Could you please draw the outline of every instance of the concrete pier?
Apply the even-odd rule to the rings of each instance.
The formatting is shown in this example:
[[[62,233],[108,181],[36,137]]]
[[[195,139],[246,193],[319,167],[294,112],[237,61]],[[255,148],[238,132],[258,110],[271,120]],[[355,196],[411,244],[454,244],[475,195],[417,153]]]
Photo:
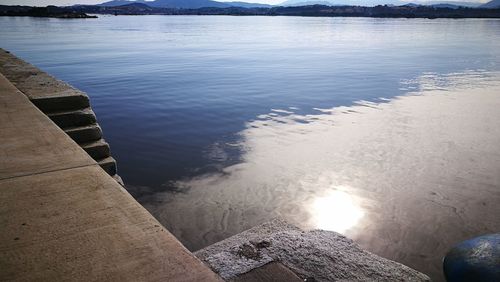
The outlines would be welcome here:
[[[35,106],[52,112],[74,110],[93,119],[88,110],[80,110],[81,106],[88,105],[88,98],[77,92],[69,93],[67,102],[44,104],[46,97],[36,101],[37,89],[25,85],[22,92],[0,73],[0,254],[0,281],[205,281],[220,281],[219,277],[194,256],[172,235],[125,191],[110,175],[111,169],[106,172],[90,155],[96,158],[104,157],[102,151],[91,149],[94,141],[97,147],[106,147],[104,141],[88,140],[82,143],[87,152],[74,141],[45,114]]]

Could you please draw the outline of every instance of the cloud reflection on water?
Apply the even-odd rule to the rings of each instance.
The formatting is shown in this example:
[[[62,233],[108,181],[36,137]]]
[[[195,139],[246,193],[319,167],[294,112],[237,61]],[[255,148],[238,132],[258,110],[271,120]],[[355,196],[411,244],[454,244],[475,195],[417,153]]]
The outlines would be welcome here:
[[[183,242],[195,250],[275,217],[280,217],[305,228],[323,228],[346,234],[378,254],[403,262],[432,274],[439,273],[439,258],[449,245],[461,238],[500,227],[494,215],[500,212],[495,206],[500,199],[500,156],[497,151],[500,140],[499,112],[500,104],[500,74],[483,71],[472,71],[445,75],[427,74],[402,84],[412,90],[406,95],[381,103],[361,101],[350,107],[338,107],[330,109],[316,109],[316,114],[299,115],[293,108],[275,109],[250,121],[241,133],[241,163],[223,168],[221,172],[202,175],[175,183],[184,193],[160,193],[140,201]]]

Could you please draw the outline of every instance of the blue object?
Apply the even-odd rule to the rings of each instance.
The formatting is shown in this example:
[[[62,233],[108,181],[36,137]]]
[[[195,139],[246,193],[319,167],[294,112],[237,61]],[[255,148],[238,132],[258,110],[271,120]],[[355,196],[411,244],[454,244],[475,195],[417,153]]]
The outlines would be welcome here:
[[[448,282],[463,282],[467,281],[480,282],[500,282],[500,234],[490,234],[471,239],[460,243],[448,252],[444,259],[443,265],[445,276]]]

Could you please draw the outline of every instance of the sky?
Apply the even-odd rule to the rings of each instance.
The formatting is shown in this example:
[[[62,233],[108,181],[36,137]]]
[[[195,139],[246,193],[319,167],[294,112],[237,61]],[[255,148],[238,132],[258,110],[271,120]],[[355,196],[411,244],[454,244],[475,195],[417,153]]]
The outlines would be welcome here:
[[[7,5],[18,5],[41,6],[53,5],[60,6],[70,6],[76,4],[100,4],[109,0],[0,0],[0,4]],[[278,4],[283,2],[286,0],[240,0],[246,2],[261,3],[270,4]],[[452,0],[458,2],[489,2],[486,0]],[[220,2],[235,1],[240,1],[238,0],[219,0]],[[412,1],[408,0],[407,2],[426,2],[424,1]],[[350,0],[346,0],[347,3]],[[303,1],[309,1],[305,0]]]

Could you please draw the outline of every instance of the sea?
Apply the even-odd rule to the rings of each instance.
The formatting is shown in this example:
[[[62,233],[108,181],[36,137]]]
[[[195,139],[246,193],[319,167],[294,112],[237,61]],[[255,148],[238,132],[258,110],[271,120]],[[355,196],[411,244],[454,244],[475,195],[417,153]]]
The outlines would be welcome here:
[[[195,251],[274,218],[281,218],[304,229],[318,228],[342,233],[372,252],[422,271],[437,281],[442,281],[441,260],[448,250],[463,239],[500,231],[500,19],[418,19],[243,16],[117,16],[99,15],[97,19],[62,19],[15,17],[0,17],[0,46],[60,79],[87,93],[128,191],[189,249]]]

